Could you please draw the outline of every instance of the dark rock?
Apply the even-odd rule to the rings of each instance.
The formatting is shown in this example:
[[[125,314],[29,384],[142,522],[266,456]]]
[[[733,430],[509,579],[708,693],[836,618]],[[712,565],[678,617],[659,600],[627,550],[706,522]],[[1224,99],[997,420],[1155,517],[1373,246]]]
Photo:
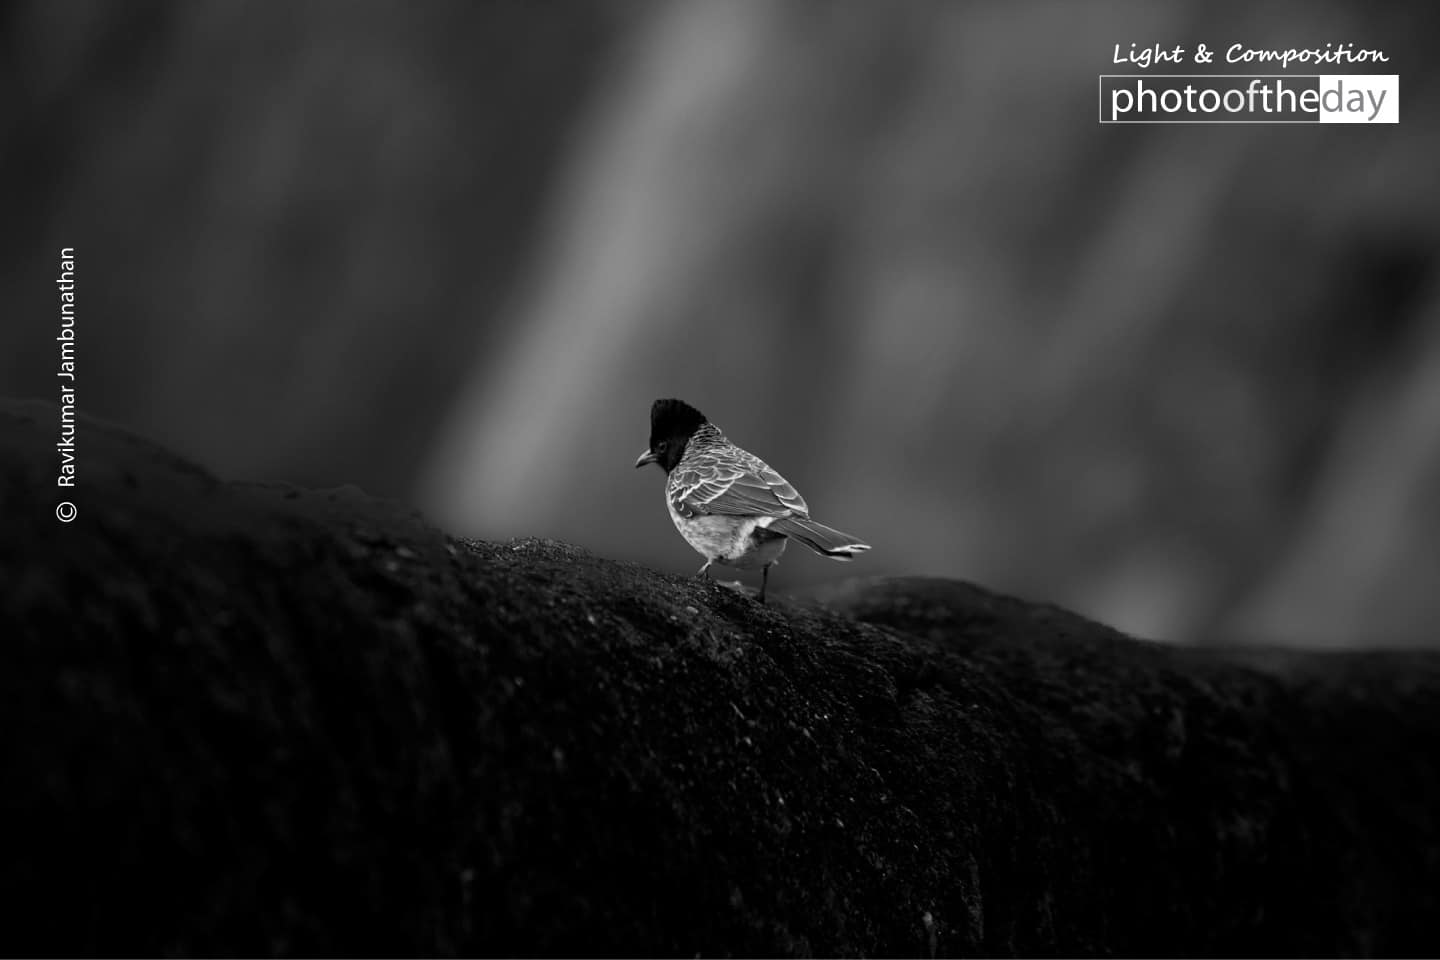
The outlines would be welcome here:
[[[403,508],[356,492],[226,483],[112,427],[81,423],[79,488],[67,498],[54,489],[54,406],[0,405],[3,613],[0,891],[7,953],[523,955],[1396,954],[1434,952],[1440,903],[1440,656],[1421,654],[1314,655],[1170,648],[1134,640],[1068,613],[943,580],[858,581],[811,600],[764,605],[717,584],[609,561],[557,541],[490,543],[449,539]],[[79,518],[62,526],[53,515],[58,499],[76,502]]]

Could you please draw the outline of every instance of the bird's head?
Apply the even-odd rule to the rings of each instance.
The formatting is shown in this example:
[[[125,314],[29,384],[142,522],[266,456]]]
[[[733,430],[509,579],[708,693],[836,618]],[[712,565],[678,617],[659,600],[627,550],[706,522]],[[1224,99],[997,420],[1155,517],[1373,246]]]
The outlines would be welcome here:
[[[668,474],[679,462],[691,437],[707,420],[699,411],[678,399],[659,399],[653,403],[651,413],[651,430],[649,446],[634,464],[637,468],[652,463],[658,463]]]

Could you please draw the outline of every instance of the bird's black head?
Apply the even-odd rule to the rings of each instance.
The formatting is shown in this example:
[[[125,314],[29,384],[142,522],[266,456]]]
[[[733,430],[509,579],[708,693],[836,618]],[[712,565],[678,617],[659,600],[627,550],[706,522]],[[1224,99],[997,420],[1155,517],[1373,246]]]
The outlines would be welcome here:
[[[653,403],[651,413],[651,430],[649,447],[636,462],[637,467],[650,463],[659,463],[668,474],[683,456],[687,442],[707,420],[699,411],[678,399],[659,399]]]

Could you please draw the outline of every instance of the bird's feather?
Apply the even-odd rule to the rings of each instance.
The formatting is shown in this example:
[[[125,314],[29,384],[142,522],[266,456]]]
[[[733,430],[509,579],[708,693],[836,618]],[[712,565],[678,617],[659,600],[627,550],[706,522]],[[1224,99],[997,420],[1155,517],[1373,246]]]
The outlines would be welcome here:
[[[682,536],[710,562],[721,562],[732,566],[768,568],[781,554],[792,537],[821,555],[847,561],[870,548],[855,537],[810,520],[808,504],[787,480],[762,460],[727,440],[717,427],[679,401],[658,401],[660,427],[652,429],[651,453],[680,437],[673,461],[659,461],[667,469],[666,498],[671,517]],[[676,417],[682,415],[701,421],[692,428],[676,429]]]
[[[849,560],[869,550],[869,546],[853,536],[805,517],[784,517],[775,519],[769,526],[769,530],[797,540],[821,555],[840,560]]]
[[[728,450],[686,458],[672,476],[668,491],[674,508],[681,516],[718,515],[764,517],[808,516],[808,506],[792,485],[773,469],[753,455],[728,444]]]

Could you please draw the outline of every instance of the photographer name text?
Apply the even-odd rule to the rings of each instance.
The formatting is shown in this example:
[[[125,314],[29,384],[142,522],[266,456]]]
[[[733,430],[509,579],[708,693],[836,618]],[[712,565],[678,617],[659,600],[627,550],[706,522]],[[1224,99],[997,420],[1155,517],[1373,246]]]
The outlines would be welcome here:
[[[59,333],[56,339],[59,345],[59,362],[56,376],[60,381],[60,418],[59,439],[55,447],[61,456],[56,487],[74,488],[76,484],[75,436],[76,432],[76,379],[75,248],[67,247],[60,250],[60,271],[56,282],[59,293]]]

